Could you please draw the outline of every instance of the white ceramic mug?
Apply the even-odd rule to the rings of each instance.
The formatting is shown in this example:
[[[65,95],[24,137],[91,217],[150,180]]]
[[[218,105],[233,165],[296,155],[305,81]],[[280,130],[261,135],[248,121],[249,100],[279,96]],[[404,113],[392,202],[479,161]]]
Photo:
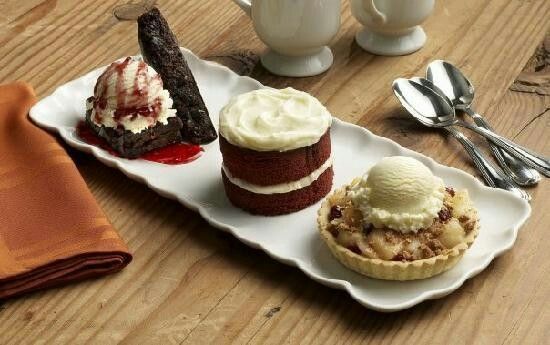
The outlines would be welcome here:
[[[364,49],[372,53],[380,55],[403,55],[411,53],[421,48],[426,43],[426,35],[420,25],[429,15],[433,10],[435,0],[351,0],[351,8],[353,16],[365,27],[356,34],[356,42]]]
[[[332,65],[333,55],[328,45],[340,28],[340,0],[234,0],[251,18],[256,32],[260,39],[271,49],[260,58],[263,66],[271,72],[277,75],[299,77],[316,75],[325,71]]]

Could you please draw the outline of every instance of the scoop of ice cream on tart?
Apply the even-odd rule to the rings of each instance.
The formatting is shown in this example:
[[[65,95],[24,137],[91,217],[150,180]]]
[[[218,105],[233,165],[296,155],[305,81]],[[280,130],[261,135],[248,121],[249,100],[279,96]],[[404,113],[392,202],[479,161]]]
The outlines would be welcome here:
[[[380,162],[370,169],[370,171],[352,185],[349,191],[349,195],[355,205],[362,213],[365,221],[376,227],[386,227],[403,232],[417,232],[419,229],[429,227],[443,206],[445,187],[441,178],[434,176],[428,168],[417,160],[409,157],[396,156],[383,158]]]

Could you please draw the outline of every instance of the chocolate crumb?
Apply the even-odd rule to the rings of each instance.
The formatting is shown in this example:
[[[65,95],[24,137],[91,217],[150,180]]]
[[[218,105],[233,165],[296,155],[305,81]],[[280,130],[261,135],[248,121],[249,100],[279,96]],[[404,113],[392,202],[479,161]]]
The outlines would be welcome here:
[[[451,187],[446,187],[445,189],[447,193],[451,195],[453,198],[455,195],[455,190]]]
[[[330,226],[329,231],[332,235],[332,236],[336,238],[337,237],[339,233],[338,230],[333,227],[331,227]]]
[[[341,209],[339,205],[335,205],[331,207],[330,211],[329,220],[331,221],[335,219],[340,218],[342,217],[342,213]]]

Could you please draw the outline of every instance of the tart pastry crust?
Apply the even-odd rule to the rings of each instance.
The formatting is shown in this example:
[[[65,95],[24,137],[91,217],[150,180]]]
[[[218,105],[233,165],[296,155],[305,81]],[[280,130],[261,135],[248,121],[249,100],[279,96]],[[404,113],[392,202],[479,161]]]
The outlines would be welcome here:
[[[404,260],[385,260],[378,258],[369,258],[363,255],[357,253],[339,244],[330,230],[331,226],[330,222],[332,205],[331,202],[331,197],[339,193],[346,193],[346,187],[335,191],[324,200],[318,212],[318,227],[321,236],[334,256],[345,266],[359,273],[373,278],[389,280],[397,280],[402,281],[428,278],[446,271],[453,267],[462,257],[464,253],[473,243],[479,232],[479,220],[476,218],[468,232],[465,233],[464,240],[454,246],[455,247],[445,249],[442,253],[429,258],[412,260],[408,261]]]

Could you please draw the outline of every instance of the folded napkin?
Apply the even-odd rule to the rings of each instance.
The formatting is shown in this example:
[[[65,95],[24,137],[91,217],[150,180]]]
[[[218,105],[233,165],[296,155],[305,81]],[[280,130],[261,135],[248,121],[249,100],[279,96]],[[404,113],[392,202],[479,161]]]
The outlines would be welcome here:
[[[30,108],[36,101],[32,87],[21,82],[0,86],[0,299],[31,291],[119,271],[129,263],[132,257],[127,248],[99,207],[71,159],[53,137],[31,123],[27,115]]]

